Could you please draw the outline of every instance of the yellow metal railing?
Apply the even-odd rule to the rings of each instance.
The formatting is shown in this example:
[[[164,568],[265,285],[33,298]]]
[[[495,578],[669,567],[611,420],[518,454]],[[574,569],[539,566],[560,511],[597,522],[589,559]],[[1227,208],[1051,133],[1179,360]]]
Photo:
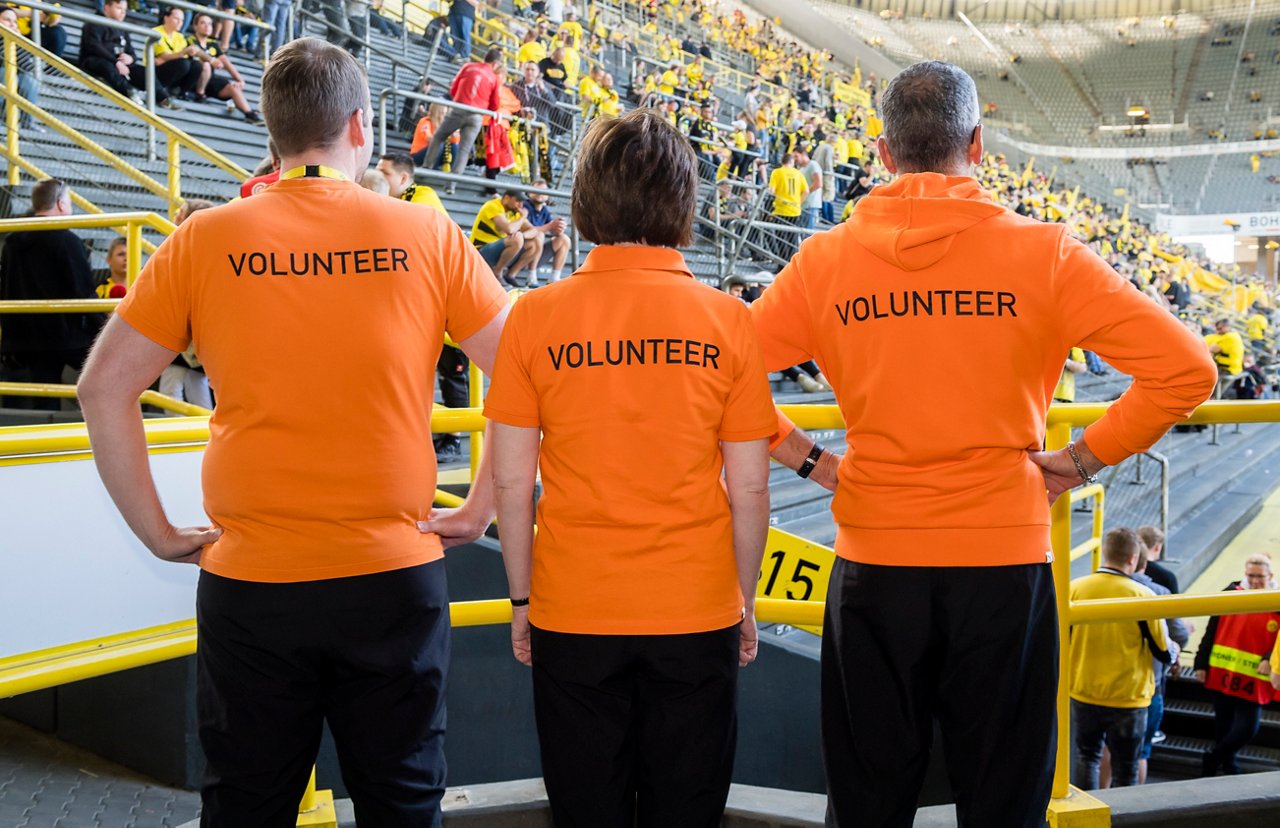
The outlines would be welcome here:
[[[107,213],[96,212],[90,215],[0,219],[0,234],[12,232],[37,230],[111,228],[127,240],[127,282],[131,285],[142,268],[141,256],[143,252],[154,252],[155,246],[142,237],[142,230],[150,229],[167,236],[176,229],[173,223],[158,214],[147,212]],[[103,300],[91,305],[85,300],[23,301],[0,302],[0,312],[62,313],[79,311],[90,312],[106,312],[112,309],[117,300],[110,300],[109,306]]]
[[[1218,615],[1280,610],[1280,590],[1069,602],[1072,501],[1082,498],[1062,497],[1053,505],[1051,530],[1061,647],[1059,664],[1058,743],[1050,818],[1059,825],[1053,814],[1091,812],[1097,818],[1089,824],[1107,825],[1106,806],[1069,786],[1070,709],[1067,691],[1070,685],[1069,634],[1071,624],[1203,615]],[[183,622],[0,659],[0,698],[189,654],[195,650],[194,623]],[[39,426],[0,429],[0,465],[34,455],[88,456],[88,436],[82,424],[49,427]],[[1187,421],[1193,424],[1280,422],[1280,402],[1207,402]],[[176,418],[144,423],[150,447],[198,445],[208,440],[207,418]],[[1106,404],[1056,404],[1049,412],[1047,448],[1061,448],[1069,441],[1072,427],[1083,427],[1103,416]],[[822,600],[795,601],[760,598],[757,602],[758,620],[800,626],[821,626],[824,606]],[[451,603],[451,621],[456,627],[506,623],[511,617],[510,603],[502,599]],[[829,406],[783,406],[784,412],[801,427],[819,430],[844,427],[837,407]],[[482,431],[486,423],[479,409],[434,409],[432,415],[432,431]],[[437,492],[437,502],[452,507],[462,502],[458,497]]]
[[[1072,562],[1087,554],[1092,554],[1092,568],[1095,572],[1100,566],[1101,543],[1104,531],[1104,514],[1105,488],[1099,484],[1093,484],[1070,491],[1070,501],[1072,505],[1087,500],[1093,499],[1093,521],[1091,538],[1071,549],[1069,558]]]
[[[75,385],[4,382],[0,382],[0,396],[19,396],[44,398],[76,399],[77,393]],[[183,416],[207,416],[211,414],[211,410],[164,395],[154,391],[146,390],[140,396],[139,403],[154,406],[166,411]]]
[[[2,155],[9,162],[8,179],[10,185],[18,185],[23,170],[33,177],[46,177],[35,166],[21,157],[18,121],[20,112],[28,113],[140,186],[165,200],[173,216],[182,203],[181,168],[181,150],[189,150],[224,172],[238,184],[250,177],[248,172],[190,135],[166,122],[129,98],[121,95],[72,64],[7,29],[0,28],[4,52],[5,80],[2,92],[6,102],[5,119],[7,134]],[[164,183],[158,181],[22,96],[17,87],[17,48],[25,50],[38,60],[82,84],[137,118],[152,131],[163,133],[166,141],[166,174]],[[81,197],[77,202],[82,208],[92,212],[102,211]]]

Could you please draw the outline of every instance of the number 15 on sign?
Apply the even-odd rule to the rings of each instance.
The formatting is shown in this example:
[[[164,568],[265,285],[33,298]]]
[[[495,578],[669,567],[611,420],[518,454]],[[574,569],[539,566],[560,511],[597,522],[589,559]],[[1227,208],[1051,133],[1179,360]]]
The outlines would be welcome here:
[[[832,550],[775,528],[770,528],[757,589],[757,597],[802,601],[824,601],[834,558]],[[821,634],[821,627],[799,627],[815,634]]]

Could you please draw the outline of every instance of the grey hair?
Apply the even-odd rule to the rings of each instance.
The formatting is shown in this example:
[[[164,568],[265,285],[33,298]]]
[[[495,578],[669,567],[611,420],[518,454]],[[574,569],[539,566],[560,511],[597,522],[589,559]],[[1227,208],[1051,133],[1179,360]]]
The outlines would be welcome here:
[[[939,60],[912,64],[894,77],[883,94],[880,107],[884,125],[884,136],[895,163],[902,172],[942,172],[962,161],[979,121],[979,104],[975,82],[962,68]]]

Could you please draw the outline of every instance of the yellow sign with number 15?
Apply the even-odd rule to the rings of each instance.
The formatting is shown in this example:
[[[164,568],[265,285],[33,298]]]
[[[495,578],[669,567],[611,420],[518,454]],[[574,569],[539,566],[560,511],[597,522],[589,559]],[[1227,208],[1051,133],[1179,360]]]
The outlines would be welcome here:
[[[811,601],[824,600],[834,560],[834,552],[828,548],[775,528],[770,528],[756,593],[758,597],[799,601]],[[821,627],[802,626],[798,628],[821,636]]]

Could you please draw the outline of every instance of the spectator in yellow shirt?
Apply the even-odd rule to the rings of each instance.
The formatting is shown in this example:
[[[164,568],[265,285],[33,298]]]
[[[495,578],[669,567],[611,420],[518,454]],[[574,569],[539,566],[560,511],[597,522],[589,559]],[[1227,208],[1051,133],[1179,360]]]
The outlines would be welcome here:
[[[1220,397],[1225,377],[1240,374],[1243,370],[1244,343],[1239,333],[1230,329],[1230,322],[1226,319],[1220,319],[1215,322],[1215,333],[1204,337],[1220,374],[1218,398]]]
[[[547,50],[545,45],[539,40],[537,30],[532,28],[526,32],[517,54],[517,65],[523,65],[530,62],[537,64],[547,57]]]
[[[769,182],[769,188],[773,196],[772,216],[779,224],[799,225],[800,221],[802,201],[809,191],[809,185],[803,173],[796,169],[796,160],[794,154],[788,152],[783,155],[781,165],[772,172]],[[774,251],[782,258],[789,260],[797,249],[798,241],[796,234],[786,231],[775,233]]]
[[[658,82],[658,93],[669,97],[674,95],[676,87],[680,84],[680,77],[679,73],[680,67],[680,63],[672,63],[668,69],[663,72]]]

